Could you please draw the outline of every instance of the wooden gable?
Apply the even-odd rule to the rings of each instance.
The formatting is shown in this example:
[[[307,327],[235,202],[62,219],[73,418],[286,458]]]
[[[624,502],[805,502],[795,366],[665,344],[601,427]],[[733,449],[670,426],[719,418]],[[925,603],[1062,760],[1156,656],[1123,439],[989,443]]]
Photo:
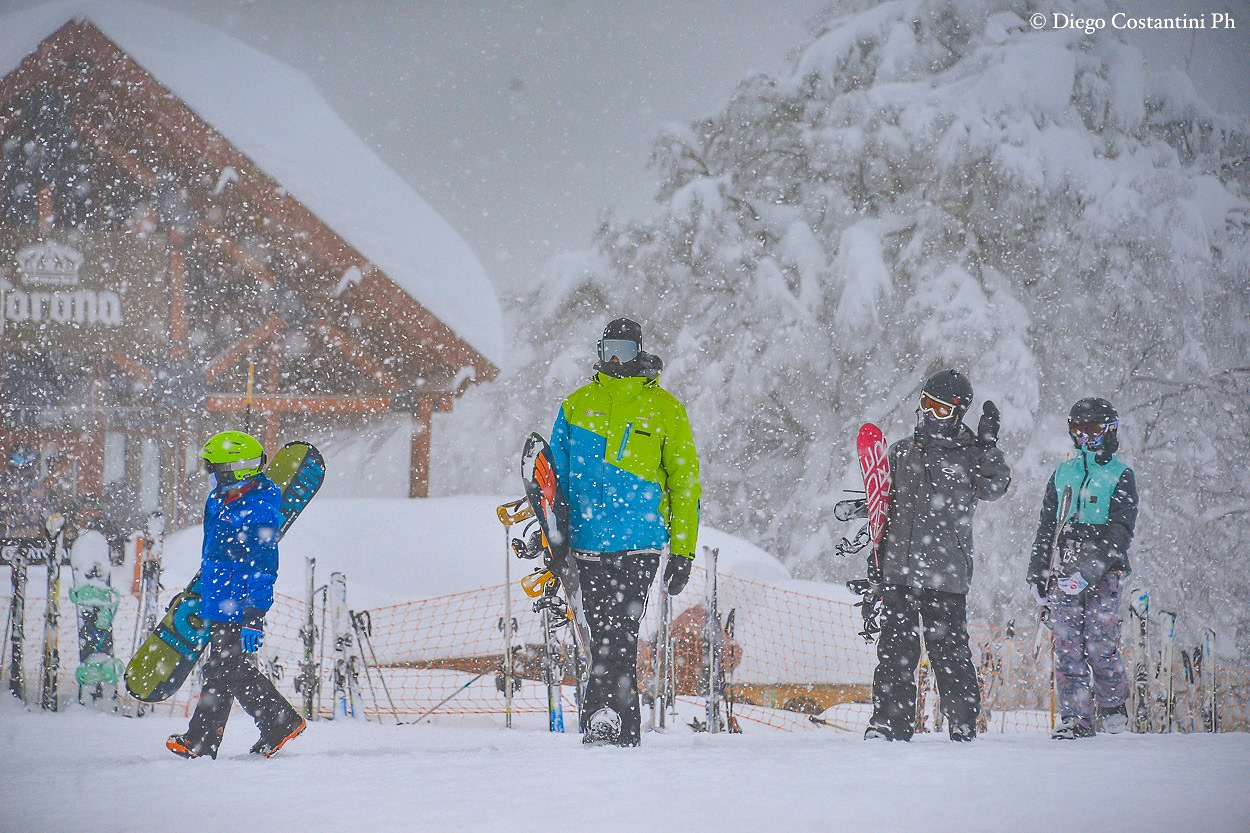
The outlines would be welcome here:
[[[0,189],[0,227],[111,233],[165,241],[168,257],[165,303],[168,347],[163,356],[107,350],[94,367],[119,369],[135,384],[118,386],[115,394],[136,407],[160,401],[163,382],[176,375],[186,397],[208,414],[231,414],[249,407],[264,419],[267,438],[277,437],[283,414],[408,412],[414,415],[411,495],[426,493],[430,417],[472,382],[493,379],[498,369],[314,214],[91,23],[76,19],[57,29],[0,82]]]

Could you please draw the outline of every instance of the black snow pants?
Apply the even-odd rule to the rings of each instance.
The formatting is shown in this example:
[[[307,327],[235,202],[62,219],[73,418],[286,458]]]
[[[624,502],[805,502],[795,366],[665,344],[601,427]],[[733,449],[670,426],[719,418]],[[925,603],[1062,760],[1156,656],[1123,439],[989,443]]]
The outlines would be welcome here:
[[[910,740],[915,730],[916,708],[916,684],[914,676],[920,657],[922,627],[930,664],[936,678],[943,713],[952,737],[973,738],[980,707],[980,694],[966,626],[966,595],[898,585],[885,585],[882,589],[881,631],[878,642],[878,661],[873,680],[873,712],[869,725],[894,740]]]
[[[204,685],[186,736],[188,745],[200,754],[216,755],[235,698],[256,723],[262,740],[276,740],[286,736],[298,726],[302,718],[294,708],[277,690],[271,681],[261,673],[252,656],[244,653],[240,642],[241,624],[210,622],[210,655],[204,666]]]
[[[636,668],[638,635],[649,589],[657,572],[660,556],[658,552],[649,550],[606,553],[597,556],[598,560],[577,559],[581,593],[591,640],[590,672],[582,707],[587,720],[604,707],[614,709],[621,719],[621,732],[617,742],[621,746],[638,746],[641,739],[641,715],[639,705]]]

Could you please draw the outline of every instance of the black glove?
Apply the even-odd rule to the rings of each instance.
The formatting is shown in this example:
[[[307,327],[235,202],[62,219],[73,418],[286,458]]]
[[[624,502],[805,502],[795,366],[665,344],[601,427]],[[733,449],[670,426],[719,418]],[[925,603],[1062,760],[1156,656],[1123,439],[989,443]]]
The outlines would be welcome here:
[[[680,595],[688,583],[693,562],[693,556],[677,554],[671,554],[663,574],[663,580],[670,596]]]
[[[1000,427],[1000,412],[992,400],[986,400],[983,405],[983,412],[978,423],[977,434],[978,443],[983,447],[990,448],[996,446]]]

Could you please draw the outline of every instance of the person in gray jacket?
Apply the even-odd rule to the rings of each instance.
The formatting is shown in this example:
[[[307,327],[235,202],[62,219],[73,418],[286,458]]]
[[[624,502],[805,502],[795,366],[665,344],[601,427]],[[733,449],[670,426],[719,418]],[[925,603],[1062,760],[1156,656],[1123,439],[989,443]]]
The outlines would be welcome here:
[[[1000,413],[992,401],[985,401],[976,435],[961,421],[972,402],[973,388],[964,374],[948,369],[929,378],[921,391],[917,426],[911,437],[894,443],[888,452],[892,480],[885,532],[874,565],[870,556],[870,581],[879,587],[880,627],[878,661],[873,680],[873,712],[864,738],[909,741],[914,733],[916,689],[914,675],[920,656],[922,631],[952,741],[966,741],[975,738],[980,698],[966,627],[966,598],[973,574],[972,521],[977,501],[1000,499],[1010,484],[1010,470],[997,446]]]

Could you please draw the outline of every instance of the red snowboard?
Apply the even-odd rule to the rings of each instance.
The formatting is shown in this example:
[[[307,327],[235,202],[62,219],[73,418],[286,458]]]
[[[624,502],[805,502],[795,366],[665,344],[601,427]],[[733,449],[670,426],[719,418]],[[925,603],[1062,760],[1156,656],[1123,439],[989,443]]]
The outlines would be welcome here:
[[[879,570],[877,549],[885,530],[891,482],[888,457],[888,448],[881,430],[871,422],[860,427],[857,439],[857,449],[864,481],[870,532],[872,537],[874,566]]]

